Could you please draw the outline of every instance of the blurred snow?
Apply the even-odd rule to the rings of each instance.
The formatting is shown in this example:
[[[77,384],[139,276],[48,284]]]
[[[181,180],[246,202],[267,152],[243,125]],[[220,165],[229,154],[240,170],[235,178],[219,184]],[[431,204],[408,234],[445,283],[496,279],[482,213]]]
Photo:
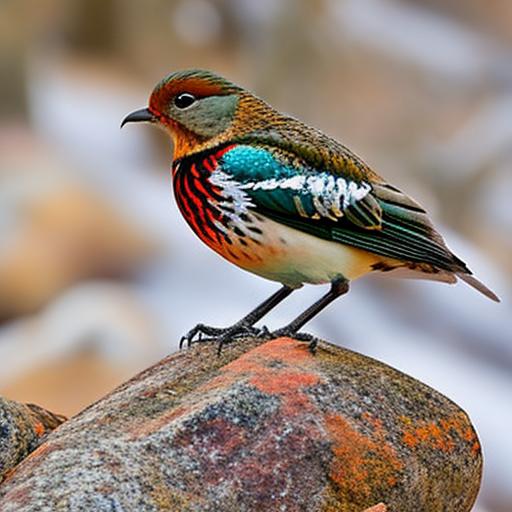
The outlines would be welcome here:
[[[448,181],[455,182],[474,178],[483,168],[503,159],[512,159],[512,102],[512,89],[509,94],[503,94],[492,99],[476,112],[468,123],[453,137],[443,145],[435,148],[427,147],[425,153],[429,158],[434,160],[439,171],[439,178]],[[444,172],[446,168],[450,169],[449,173]]]
[[[222,21],[219,12],[214,4],[205,0],[187,0],[179,2],[173,10],[170,20],[173,27],[177,34],[186,42],[195,46],[201,46],[210,43],[218,37],[221,30]]]
[[[432,82],[441,78],[462,82],[466,86],[470,84],[478,85],[491,74],[501,79],[503,75],[502,69],[507,69],[512,60],[498,44],[479,35],[469,28],[420,6],[389,0],[346,0],[342,2],[330,0],[329,4],[333,15],[331,22],[333,31],[368,46],[392,59],[402,60],[405,64],[416,68],[431,76]],[[505,78],[512,79],[512,73]]]
[[[486,211],[491,223],[495,225],[497,229],[504,233],[512,233],[512,208],[510,208],[510,192],[512,189],[512,173],[508,162],[498,167],[495,179],[486,182],[482,188],[478,203],[476,206],[481,211]],[[512,240],[507,236],[508,245],[512,247]]]

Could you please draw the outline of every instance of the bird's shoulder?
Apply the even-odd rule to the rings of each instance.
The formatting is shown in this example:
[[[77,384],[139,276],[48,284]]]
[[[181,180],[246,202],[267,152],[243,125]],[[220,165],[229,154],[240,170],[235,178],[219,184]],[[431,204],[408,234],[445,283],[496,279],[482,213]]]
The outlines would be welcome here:
[[[381,224],[381,208],[372,193],[375,182],[374,175],[364,163],[340,144],[325,136],[333,147],[322,146],[321,141],[314,145],[308,142],[311,138],[298,130],[295,138],[289,126],[283,136],[283,130],[267,130],[246,135],[235,140],[220,162],[220,170],[237,181],[241,189],[245,190],[259,207],[310,219],[328,218],[335,221],[345,216],[355,224],[368,229],[379,229]],[[335,151],[335,144],[339,145],[340,151]]]
[[[275,118],[269,126],[257,126],[253,129],[233,137],[233,141],[241,144],[264,149],[279,160],[290,164],[300,170],[305,168],[311,171],[317,170],[356,181],[379,182],[383,179],[359,157],[347,147],[338,141],[319,130],[291,117],[283,116]]]

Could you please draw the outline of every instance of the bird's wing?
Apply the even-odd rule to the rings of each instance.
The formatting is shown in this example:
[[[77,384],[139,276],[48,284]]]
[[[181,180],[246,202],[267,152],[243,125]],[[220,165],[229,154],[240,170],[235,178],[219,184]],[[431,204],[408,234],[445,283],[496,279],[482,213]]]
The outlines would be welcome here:
[[[264,215],[276,221],[321,238],[346,244],[398,260],[425,263],[453,272],[469,272],[464,263],[451,253],[440,236],[434,228],[425,211],[420,205],[396,188],[381,181],[377,182],[354,177],[354,173],[344,174],[342,169],[314,167],[294,154],[263,147],[237,145],[224,154],[221,171],[228,173],[239,183],[239,187],[249,196],[255,209]]]

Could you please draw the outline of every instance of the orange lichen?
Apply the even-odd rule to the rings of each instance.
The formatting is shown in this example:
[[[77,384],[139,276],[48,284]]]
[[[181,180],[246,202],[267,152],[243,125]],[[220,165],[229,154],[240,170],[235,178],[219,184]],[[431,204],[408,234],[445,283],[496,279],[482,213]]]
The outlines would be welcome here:
[[[277,396],[281,399],[280,411],[284,417],[289,418],[307,413],[317,413],[317,408],[303,390],[309,387],[319,384],[322,380],[315,368],[315,359],[309,351],[306,345],[289,338],[279,338],[256,348],[238,358],[221,369],[221,374],[201,387],[205,391],[221,388],[227,388],[237,382],[246,382],[263,393]]]
[[[417,438],[409,431],[405,431],[403,434],[402,439],[405,444],[411,448],[414,448],[418,443],[419,442]]]
[[[413,449],[421,446],[425,446],[445,452],[452,452],[457,443],[461,440],[471,444],[473,453],[478,453],[480,448],[476,435],[472,428],[468,425],[467,417],[461,413],[456,414],[456,415],[436,421],[426,422],[421,422],[415,426],[411,423],[408,423],[402,435],[402,440],[408,447]]]
[[[368,423],[374,428],[374,430],[381,432],[383,431],[383,423],[381,419],[373,416],[369,413],[367,412],[363,412],[361,416]]]
[[[38,437],[41,437],[46,431],[45,427],[44,426],[40,421],[36,421],[33,426],[34,430],[34,431]]]
[[[330,477],[336,485],[340,494],[344,496],[353,496],[355,501],[359,502],[367,499],[387,488],[397,484],[399,473],[404,467],[395,450],[386,439],[386,432],[381,423],[375,422],[376,425],[371,435],[365,435],[354,428],[350,422],[342,416],[337,414],[327,414],[324,419],[333,442],[332,452],[334,456],[330,470]]]
[[[306,364],[315,362],[314,357],[308,349],[307,345],[292,339],[283,337],[268,342],[255,348],[227,365],[223,368],[226,370],[238,372],[254,371],[254,369],[277,361],[292,366],[303,366]]]
[[[264,368],[261,372],[253,375],[248,382],[264,393],[277,394],[283,394],[297,391],[302,388],[314,385],[318,383],[319,379],[318,375],[293,370],[283,369],[272,369]]]
[[[256,348],[247,353],[223,367],[219,376],[211,380],[205,387],[209,389],[220,387],[227,387],[234,382],[244,379],[264,393],[279,394],[294,392],[304,387],[310,386],[320,383],[320,378],[311,367],[316,362],[306,345],[289,338],[278,338]]]

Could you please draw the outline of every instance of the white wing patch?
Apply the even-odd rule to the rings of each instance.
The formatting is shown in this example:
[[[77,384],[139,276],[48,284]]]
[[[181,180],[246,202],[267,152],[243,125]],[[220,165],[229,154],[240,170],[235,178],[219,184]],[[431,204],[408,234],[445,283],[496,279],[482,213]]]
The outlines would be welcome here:
[[[211,183],[219,188],[223,196],[227,199],[229,198],[229,203],[220,203],[220,206],[227,205],[232,206],[235,210],[241,214],[243,213],[247,213],[249,207],[255,206],[249,195],[244,190],[237,181],[217,167],[211,175],[209,179]]]
[[[241,189],[240,184],[229,175],[217,167],[212,173],[209,179],[211,183],[219,188],[225,200],[220,202],[209,200],[212,205],[221,209],[225,217],[229,220],[228,224],[230,228],[237,227],[243,231],[245,224],[242,219],[243,215],[248,213],[250,207],[255,207],[249,195],[245,191]],[[215,221],[215,225],[224,233],[228,233],[229,227],[218,221]]]
[[[274,190],[278,189],[295,191],[299,194],[293,196],[294,203],[301,216],[309,217],[303,207],[300,195],[309,195],[319,215],[334,220],[343,216],[343,212],[349,205],[362,199],[371,191],[371,187],[368,183],[362,182],[348,181],[342,177],[336,177],[326,172],[314,175],[297,175],[292,177],[279,179],[273,178],[261,181],[238,184],[238,188],[242,190]]]

